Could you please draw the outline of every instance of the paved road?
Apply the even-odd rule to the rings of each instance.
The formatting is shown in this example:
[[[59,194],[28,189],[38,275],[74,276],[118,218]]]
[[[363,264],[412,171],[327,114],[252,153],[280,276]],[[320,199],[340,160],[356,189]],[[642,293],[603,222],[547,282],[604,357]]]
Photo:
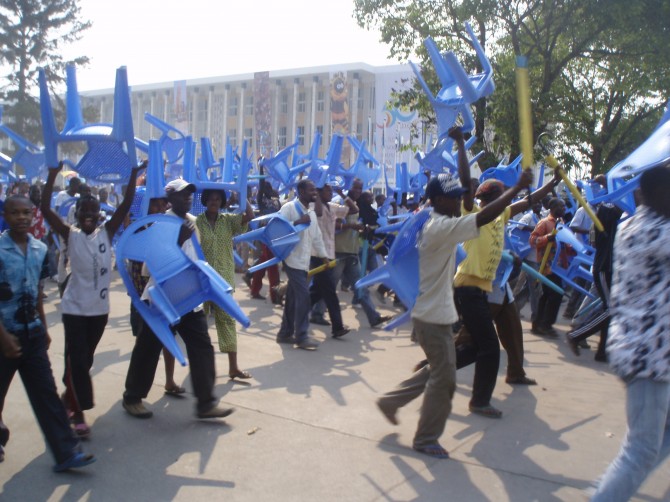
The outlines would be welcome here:
[[[525,342],[528,375],[540,381],[537,387],[513,387],[504,383],[504,355],[493,403],[505,412],[502,421],[471,415],[467,409],[473,368],[460,370],[453,410],[441,442],[451,452],[451,460],[435,460],[414,452],[410,446],[417,419],[420,399],[399,411],[400,426],[389,425],[374,405],[375,398],[407,376],[422,350],[410,341],[408,328],[391,333],[369,329],[362,311],[348,306],[343,311],[345,322],[355,329],[342,340],[334,340],[320,327],[313,327],[316,338],[323,342],[317,352],[307,352],[274,343],[282,311],[268,303],[249,299],[245,284],[238,284],[237,299],[252,320],[251,328],[240,330],[239,353],[240,365],[255,377],[247,383],[232,383],[227,377],[227,355],[218,353],[216,392],[226,406],[234,406],[237,412],[223,421],[196,421],[187,368],[177,368],[176,377],[190,390],[183,399],[164,395],[162,362],[146,404],[156,413],[150,421],[129,417],[120,406],[123,385],[133,342],[127,315],[129,302],[117,278],[111,294],[112,310],[107,330],[97,350],[93,373],[97,405],[87,416],[94,432],[85,447],[96,454],[99,462],[79,472],[52,474],[52,463],[18,377],[13,383],[6,402],[5,419],[12,432],[5,462],[0,465],[0,500],[13,501],[155,501],[171,500],[284,501],[403,501],[410,500],[469,501],[586,501],[588,488],[616,454],[625,428],[623,386],[603,364],[592,361],[593,350],[576,359],[561,340],[548,340],[526,333]],[[57,381],[62,373],[63,339],[54,284],[49,284],[48,319],[54,340],[50,353]],[[670,464],[667,460],[644,485],[637,501],[670,501]],[[381,306],[383,313],[393,313],[392,307]],[[350,294],[341,294],[343,307]]]

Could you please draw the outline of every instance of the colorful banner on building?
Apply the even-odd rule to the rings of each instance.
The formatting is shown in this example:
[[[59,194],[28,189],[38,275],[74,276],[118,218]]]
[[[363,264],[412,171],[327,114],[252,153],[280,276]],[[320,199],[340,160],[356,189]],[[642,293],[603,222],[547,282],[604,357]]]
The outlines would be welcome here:
[[[174,126],[178,129],[186,134],[189,132],[189,115],[186,83],[185,79],[180,81],[174,81],[173,94],[174,99],[173,102]]]
[[[330,99],[331,127],[332,135],[338,134],[346,137],[350,131],[350,123],[349,98],[347,78],[344,72],[331,73],[330,80]],[[342,149],[341,160],[348,164],[350,156],[350,145],[346,140]]]
[[[271,98],[269,72],[258,72],[254,74],[253,88],[255,136],[255,152],[256,158],[263,156],[267,158],[271,156],[272,145],[271,130]]]

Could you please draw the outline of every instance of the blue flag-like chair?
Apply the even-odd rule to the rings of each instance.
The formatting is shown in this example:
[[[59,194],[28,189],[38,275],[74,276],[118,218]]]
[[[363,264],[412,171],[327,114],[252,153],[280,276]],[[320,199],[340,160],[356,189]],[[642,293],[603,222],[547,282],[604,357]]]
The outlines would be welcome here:
[[[21,166],[24,171],[25,177],[29,180],[40,177],[46,172],[46,166],[44,150],[33,144],[4,124],[2,122],[2,117],[3,109],[0,105],[0,131],[9,137],[17,146],[16,152],[7,165],[6,160],[3,159],[2,164],[3,168],[9,170],[12,164]]]
[[[589,283],[593,283],[592,269],[595,253],[595,248],[583,243],[568,227],[558,224],[555,243],[556,247],[554,259],[551,265],[551,271],[561,278],[563,281],[590,298],[596,298],[596,296],[588,290],[578,284],[574,279],[581,278],[585,280]],[[561,265],[561,254],[567,250],[568,245],[576,254],[570,257],[567,268]]]
[[[257,271],[282,262],[291,252],[300,240],[299,232],[308,228],[309,224],[294,225],[278,213],[273,213],[252,220],[248,225],[254,229],[243,234],[238,235],[233,238],[233,243],[260,241],[268,247],[274,256],[269,260],[255,265],[249,268],[248,272],[253,273]],[[264,226],[258,226],[266,222]]]
[[[419,232],[429,218],[430,210],[422,210],[403,223],[389,250],[385,264],[371,272],[356,282],[356,288],[364,288],[380,282],[392,290],[408,310],[383,327],[388,331],[410,320],[411,311],[419,294],[419,258],[417,244]]]
[[[287,193],[290,189],[298,180],[300,175],[311,165],[311,161],[305,162],[294,167],[290,167],[288,161],[294,151],[297,147],[297,142],[278,152],[274,157],[263,159],[260,165],[265,168],[269,175],[278,180],[281,184],[279,193]]]
[[[482,73],[468,75],[451,50],[441,54],[436,44],[431,38],[427,38],[424,43],[442,85],[441,89],[436,96],[436,100],[446,105],[457,106],[466,103],[473,103],[484,97],[489,96],[495,90],[492,67],[482,47],[474,33],[469,23],[465,23],[466,30],[483,70]]]
[[[245,327],[249,326],[250,322],[233,298],[233,288],[203,259],[194,260],[187,256],[178,244],[178,237],[182,223],[181,219],[165,215],[151,215],[133,222],[124,232],[117,243],[116,254],[118,270],[134,306],[151,329],[163,344],[182,365],[186,365],[186,361],[170,327],[176,325],[183,315],[191,311],[206,300],[216,304]],[[136,290],[126,264],[125,260],[133,260],[145,263],[153,280],[147,286],[150,300],[148,304],[141,300],[141,293]],[[193,243],[200,256],[203,255],[197,240],[193,237]]]
[[[502,162],[497,166],[486,169],[480,176],[479,181],[482,182],[488,179],[495,179],[500,181],[507,187],[515,186],[521,174],[521,164],[522,156],[520,153],[512,162],[505,166]]]
[[[65,142],[87,142],[87,151],[75,167],[79,175],[94,181],[107,182],[123,182],[129,179],[131,169],[137,165],[136,147],[133,129],[129,89],[126,68],[122,67],[117,69],[114,99],[114,113],[113,124],[84,124],[76,80],[76,72],[73,65],[67,65],[67,86],[66,97],[67,113],[65,125],[62,131],[57,130],[44,69],[39,69],[40,106],[47,167],[55,167],[58,163],[58,144]]]
[[[634,190],[639,186],[639,174],[650,168],[670,162],[670,105],[657,127],[646,141],[635,150],[625,159],[616,165],[607,173],[608,193],[590,201],[592,205],[605,201],[612,202],[629,214],[634,214],[636,207],[633,195]]]

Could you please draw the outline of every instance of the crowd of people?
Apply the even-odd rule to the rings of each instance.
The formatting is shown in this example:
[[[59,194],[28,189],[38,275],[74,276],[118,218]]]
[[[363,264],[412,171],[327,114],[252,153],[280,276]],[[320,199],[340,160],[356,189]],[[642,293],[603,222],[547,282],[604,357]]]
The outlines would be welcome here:
[[[459,157],[458,176],[446,173],[429,178],[424,199],[389,205],[354,180],[348,191],[326,184],[320,188],[307,178],[298,182],[292,195],[282,200],[269,182],[261,180],[255,198],[260,215],[277,213],[300,229],[298,243],[284,260],[280,271],[276,265],[249,274],[247,259],[241,271],[252,299],[263,300],[262,281],[267,271],[269,300],[284,307],[275,342],[307,351],[317,351],[319,344],[310,334],[310,323],[330,326],[333,338],[345,337],[354,328],[344,325],[338,291],[352,290],[351,302],[361,306],[371,327],[376,329],[392,318],[379,313],[368,289],[355,287],[356,280],[382,263],[393,236],[375,235],[381,207],[390,207],[395,214],[433,208],[419,236],[419,294],[412,311],[412,334],[426,355],[409,378],[379,398],[376,404],[389,422],[396,425],[398,410],[423,393],[423,403],[412,447],[434,458],[449,458],[439,441],[450,414],[457,369],[475,364],[469,411],[489,418],[500,419],[504,413],[491,404],[499,367],[501,343],[507,354],[506,382],[511,385],[536,385],[523,369],[524,351],[520,311],[529,299],[532,335],[558,337],[555,325],[564,296],[525,272],[517,275],[520,258],[510,280],[499,273],[507,225],[512,223],[527,232],[532,250],[524,261],[559,287],[564,285],[550,264],[566,264],[571,258],[569,248],[554,256],[557,225],[566,224],[595,250],[592,291],[601,301],[588,317],[577,316],[565,340],[577,356],[589,335],[600,332],[596,361],[609,360],[626,383],[629,431],[619,455],[602,478],[595,500],[626,500],[670,451],[670,328],[667,314],[669,209],[666,194],[670,186],[670,167],[653,168],[641,175],[640,210],[629,219],[613,204],[601,203],[595,209],[605,228],[595,229],[590,219],[557,195],[558,173],[540,189],[531,192],[532,175],[524,171],[515,186],[507,187],[497,180],[472,181],[466,155]],[[114,234],[126,223],[141,166],[133,169],[121,201],[110,202],[108,189],[92,187],[75,177],[52,197],[59,169],[51,168],[45,185],[19,182],[0,198],[4,229],[0,242],[0,462],[10,434],[2,419],[4,399],[15,371],[21,374],[33,409],[56,462],[56,472],[89,465],[96,458],[83,452],[79,441],[92,435],[83,413],[95,405],[90,373],[97,345],[107,324]],[[245,232],[254,215],[250,198],[243,213],[228,212],[228,197],[224,190],[204,190],[199,196],[205,211],[196,217],[190,213],[197,186],[178,178],[165,185],[165,196],[150,200],[149,213],[164,213],[183,221],[178,243],[187,255],[196,258],[192,235],[199,243],[209,264],[230,284],[235,286],[234,236]],[[186,343],[198,419],[224,418],[234,411],[219,405],[213,393],[216,370],[207,317],[213,315],[219,351],[228,355],[230,379],[254,377],[239,366],[235,321],[218,306],[206,304],[183,316],[174,329]],[[150,418],[153,414],[143,403],[152,385],[163,345],[131,306],[130,318],[135,340],[123,393],[123,408],[134,418]],[[59,396],[47,354],[50,341],[43,310],[45,280],[57,280],[65,339],[64,392]],[[148,301],[146,291],[152,280],[143,263],[128,263],[136,289]],[[574,288],[563,316],[571,318],[593,301]],[[182,395],[186,390],[173,381],[174,358],[165,350],[167,395]],[[273,257],[270,247],[257,246],[257,264]],[[465,151],[463,134],[457,128],[450,132],[459,150]],[[375,292],[383,303],[395,293],[382,285]],[[467,256],[456,265],[456,246],[462,242]],[[593,180],[604,185],[604,176]]]

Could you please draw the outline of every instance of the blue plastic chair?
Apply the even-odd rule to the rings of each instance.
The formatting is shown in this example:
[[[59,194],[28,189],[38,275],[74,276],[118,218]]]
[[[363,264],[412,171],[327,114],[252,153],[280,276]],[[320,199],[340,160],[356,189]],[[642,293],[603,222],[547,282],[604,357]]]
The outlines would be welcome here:
[[[148,153],[148,164],[145,177],[145,186],[144,190],[140,192],[142,195],[141,202],[138,211],[131,220],[147,216],[148,214],[149,203],[152,198],[162,198],[166,197],[165,190],[165,181],[163,157],[162,149],[159,141],[150,139]],[[131,213],[133,213],[133,208],[131,205]],[[136,199],[137,197],[137,189],[136,191]]]
[[[46,166],[44,150],[33,144],[4,124],[2,122],[2,115],[3,109],[0,105],[0,131],[7,135],[18,147],[12,159],[3,155],[2,165],[4,169],[9,170],[12,164],[18,165],[22,167],[24,171],[25,177],[29,180],[42,176],[46,171]],[[6,163],[9,159],[9,164]]]
[[[521,174],[521,164],[522,156],[521,154],[506,166],[502,162],[497,166],[486,169],[480,176],[479,180],[482,182],[488,179],[495,179],[500,181],[507,187],[515,186]]]
[[[354,179],[359,178],[363,183],[364,190],[368,190],[372,188],[381,174],[381,169],[378,162],[374,157],[366,148],[366,141],[359,142],[354,135],[349,135],[348,140],[353,149],[357,152],[357,157],[353,165],[348,169],[344,169],[340,170],[342,176],[344,180],[344,189],[349,190]]]
[[[424,43],[442,85],[442,89],[437,93],[436,100],[446,105],[455,106],[467,103],[473,103],[483,97],[489,96],[494,91],[493,72],[491,65],[479,41],[472,30],[469,23],[465,23],[465,28],[484,72],[471,75],[466,73],[453,52],[449,51],[442,55],[434,42],[431,38],[427,38]]]
[[[605,201],[612,202],[629,214],[634,214],[636,207],[633,195],[634,190],[639,186],[639,175],[646,170],[670,161],[670,106],[658,126],[646,141],[636,149],[625,159],[617,164],[607,173],[608,189],[608,194],[589,201],[593,204]]]
[[[505,233],[505,247],[509,249],[517,256],[522,259],[526,258],[532,250],[529,241],[531,232],[513,224],[508,224]]]
[[[460,115],[462,119],[461,129],[465,132],[469,132],[473,131],[475,126],[474,119],[469,104],[452,105],[446,104],[435,97],[423,78],[419,69],[411,60],[409,63],[418,81],[430,103],[436,115],[438,127],[438,137],[440,138],[448,136],[448,131],[455,123],[458,116]]]
[[[184,146],[185,134],[181,131],[147,112],[145,112],[144,119],[155,127],[162,133],[158,140],[161,146],[162,151],[165,153],[167,162],[172,163],[178,162],[182,157],[184,153]]]
[[[248,225],[254,229],[242,234],[238,235],[233,238],[233,243],[259,241],[265,244],[275,256],[271,259],[253,266],[249,268],[248,272],[253,273],[257,271],[279,263],[288,257],[288,256],[300,240],[299,232],[305,230],[310,225],[304,224],[295,226],[278,213],[273,213],[252,220]],[[268,223],[259,227],[259,224],[266,222]]]
[[[261,165],[267,170],[268,174],[280,182],[281,186],[279,192],[284,193],[288,192],[293,185],[297,182],[299,175],[305,171],[311,165],[311,161],[305,162],[294,167],[289,167],[288,160],[291,155],[297,147],[296,143],[285,148],[279,152],[272,158],[267,158],[262,160]]]
[[[58,143],[86,141],[88,150],[75,167],[79,175],[91,180],[106,182],[122,182],[129,179],[131,169],[137,165],[135,137],[133,132],[132,115],[126,67],[117,68],[115,91],[113,124],[84,124],[76,81],[76,72],[73,65],[67,65],[67,89],[66,93],[67,113],[65,125],[62,131],[57,131],[44,69],[39,70],[40,105],[47,166],[54,167],[58,164]]]
[[[430,215],[430,210],[422,210],[403,223],[389,251],[385,264],[371,272],[356,282],[355,288],[365,288],[378,283],[382,283],[393,291],[408,310],[383,328],[389,330],[409,320],[414,305],[419,292],[419,259],[417,241],[420,232]]]
[[[564,282],[570,285],[575,289],[592,298],[597,296],[578,284],[574,279],[581,278],[585,280],[589,283],[593,283],[592,269],[595,253],[595,249],[584,243],[567,227],[561,224],[557,226],[555,245],[556,246],[555,255],[551,267],[551,271],[561,278]],[[569,245],[577,254],[568,258],[569,263],[566,268],[561,265],[561,253],[565,250]]]
[[[210,266],[203,259],[193,260],[186,255],[177,243],[182,220],[173,216],[161,215],[150,215],[134,222],[124,231],[117,244],[116,251],[117,267],[133,304],[154,333],[182,365],[186,365],[186,361],[170,327],[178,323],[183,315],[191,311],[206,300],[216,304],[245,327],[251,323],[232,297],[233,288]],[[149,305],[140,299],[141,292],[137,292],[130,276],[125,260],[145,262],[154,283],[148,287]],[[201,256],[201,248],[194,237],[193,242]]]
[[[246,212],[248,178],[251,165],[248,156],[247,140],[244,140],[242,145],[240,162],[236,180],[226,181],[211,181],[207,178],[205,173],[198,172],[195,156],[196,147],[195,143],[190,136],[185,138],[184,161],[184,179],[190,183],[194,184],[199,192],[206,189],[233,191],[239,193],[239,204],[237,212],[240,213]],[[231,153],[227,156],[232,160],[233,155]],[[203,211],[193,211],[193,215]]]

